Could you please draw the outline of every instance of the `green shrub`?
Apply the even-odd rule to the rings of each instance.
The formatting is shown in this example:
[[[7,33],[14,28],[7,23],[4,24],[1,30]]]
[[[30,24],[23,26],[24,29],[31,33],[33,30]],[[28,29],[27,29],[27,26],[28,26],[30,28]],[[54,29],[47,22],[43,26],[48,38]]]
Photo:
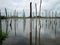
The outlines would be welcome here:
[[[1,40],[5,40],[5,38],[9,37],[7,36],[9,35],[4,32],[2,32],[2,34],[0,36]]]

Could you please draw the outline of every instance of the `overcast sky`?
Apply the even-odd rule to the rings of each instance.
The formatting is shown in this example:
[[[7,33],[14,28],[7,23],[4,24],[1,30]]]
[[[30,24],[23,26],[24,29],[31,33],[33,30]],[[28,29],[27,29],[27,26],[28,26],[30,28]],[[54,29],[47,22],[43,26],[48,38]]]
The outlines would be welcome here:
[[[0,9],[2,9],[6,8],[10,10],[16,10],[14,9],[21,11],[24,9],[26,11],[28,11],[29,10],[30,2],[32,2],[33,10],[34,12],[35,8],[35,3],[37,3],[37,8],[39,12],[39,6],[40,0],[0,0]],[[60,0],[42,0],[42,10],[60,10]]]

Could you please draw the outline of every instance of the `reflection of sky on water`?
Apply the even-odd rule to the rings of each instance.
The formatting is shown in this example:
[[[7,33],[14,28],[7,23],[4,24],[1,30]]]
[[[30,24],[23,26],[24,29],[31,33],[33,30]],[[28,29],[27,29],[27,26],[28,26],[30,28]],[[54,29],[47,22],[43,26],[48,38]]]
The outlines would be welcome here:
[[[59,25],[60,23],[59,22],[60,22],[60,20],[59,19],[56,19],[57,25],[56,25],[56,32],[58,32],[56,33],[56,37],[55,37],[55,24],[54,24],[55,19],[52,20],[52,19],[47,19],[48,21],[47,21],[47,26],[46,26],[46,19],[41,19],[41,32],[40,33],[41,38],[51,38],[51,39],[55,39],[56,37],[60,37],[59,34],[60,34],[60,27],[59,27],[60,25]],[[26,28],[25,28],[25,32],[23,32],[23,20],[22,19],[18,19],[16,20],[16,39],[19,41],[19,40],[21,40],[21,37],[24,41],[26,37],[27,40],[29,40],[30,37],[29,36],[30,35],[29,32],[30,32],[30,19],[28,19],[26,20],[26,26],[25,26]],[[8,32],[9,32],[9,37],[11,37],[12,36],[14,38],[15,35],[15,28],[14,28],[14,19],[12,19],[12,31],[10,27],[10,25],[8,24]],[[32,22],[34,22],[34,23],[32,23],[32,27],[33,27],[33,24],[34,24],[34,29],[32,29],[32,38],[33,38],[33,42],[35,38],[35,26],[36,26],[36,20],[35,19]],[[6,32],[6,23],[5,23],[5,20],[2,20],[2,30],[5,32]],[[37,24],[38,27],[37,27],[37,35],[39,39],[39,27],[40,25],[39,25],[39,20],[37,20],[38,23]],[[11,19],[8,19],[9,22],[9,24]],[[52,25],[53,25],[53,29],[52,29]],[[50,21],[51,21],[51,24],[50,24]],[[29,41],[27,41],[28,43]],[[10,39],[10,38],[9,38]],[[12,39],[11,39],[12,40]],[[15,40],[16,41],[16,40]],[[21,41],[22,42],[22,41]],[[25,43],[25,42],[24,43]]]
[[[45,19],[43,19],[41,20],[41,25],[42,27],[41,27],[41,36],[45,36],[45,37],[51,37],[51,38],[54,38],[55,37],[54,30],[55,30],[55,26],[53,21],[54,21],[54,19],[53,20],[52,19],[50,20],[50,19],[47,19],[49,21],[47,23],[48,26],[46,26],[46,22],[45,22]],[[16,20],[16,28],[18,29],[16,30],[17,35],[20,34],[25,36],[28,36],[29,35],[29,31],[30,31],[30,19],[27,19],[27,21],[26,21],[26,29],[25,29],[25,32],[23,32],[23,20],[21,19]],[[13,34],[14,35],[14,32],[15,30],[14,30],[14,18],[13,21],[12,21],[13,23],[12,23],[12,31],[9,25],[8,26],[9,29],[8,29],[9,35],[12,35]],[[2,30],[4,30],[5,31],[6,26],[5,26],[6,25],[5,22],[4,22],[5,20],[2,20]],[[33,35],[35,35],[35,26],[36,26],[36,20],[35,19],[32,22],[34,21],[34,29],[32,29]],[[57,29],[57,33],[59,31],[59,19],[56,21],[58,26],[56,26]],[[38,25],[38,30],[37,31],[39,32],[39,20],[38,20],[38,24],[37,25]],[[51,24],[49,25],[49,22],[51,21]],[[53,30],[52,30],[52,25],[54,25],[53,27]],[[10,19],[8,19],[10,24]],[[33,25],[33,23],[32,24]],[[42,25],[43,25],[43,26]]]

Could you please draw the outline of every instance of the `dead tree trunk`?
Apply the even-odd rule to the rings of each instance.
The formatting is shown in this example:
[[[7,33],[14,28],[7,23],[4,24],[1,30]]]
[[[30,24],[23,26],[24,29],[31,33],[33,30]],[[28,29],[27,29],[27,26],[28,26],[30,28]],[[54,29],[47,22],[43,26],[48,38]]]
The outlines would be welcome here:
[[[5,8],[6,20],[6,35],[8,32],[8,25],[7,14],[7,9]]]
[[[40,0],[40,4],[39,11],[39,27],[40,25],[39,32],[39,45],[40,45],[40,33],[41,25],[40,20],[41,12],[41,8],[42,0]]]
[[[32,2],[30,2],[30,45],[32,45]]]
[[[36,16],[36,23],[35,34],[35,45],[37,45],[37,4],[35,2],[35,6]]]

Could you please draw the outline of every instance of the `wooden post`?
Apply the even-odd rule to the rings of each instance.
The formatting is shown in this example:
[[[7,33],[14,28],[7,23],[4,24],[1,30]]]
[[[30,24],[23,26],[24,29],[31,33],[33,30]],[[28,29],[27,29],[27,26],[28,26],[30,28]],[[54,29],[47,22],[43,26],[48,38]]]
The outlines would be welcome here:
[[[30,2],[30,45],[32,45],[32,2]]]

